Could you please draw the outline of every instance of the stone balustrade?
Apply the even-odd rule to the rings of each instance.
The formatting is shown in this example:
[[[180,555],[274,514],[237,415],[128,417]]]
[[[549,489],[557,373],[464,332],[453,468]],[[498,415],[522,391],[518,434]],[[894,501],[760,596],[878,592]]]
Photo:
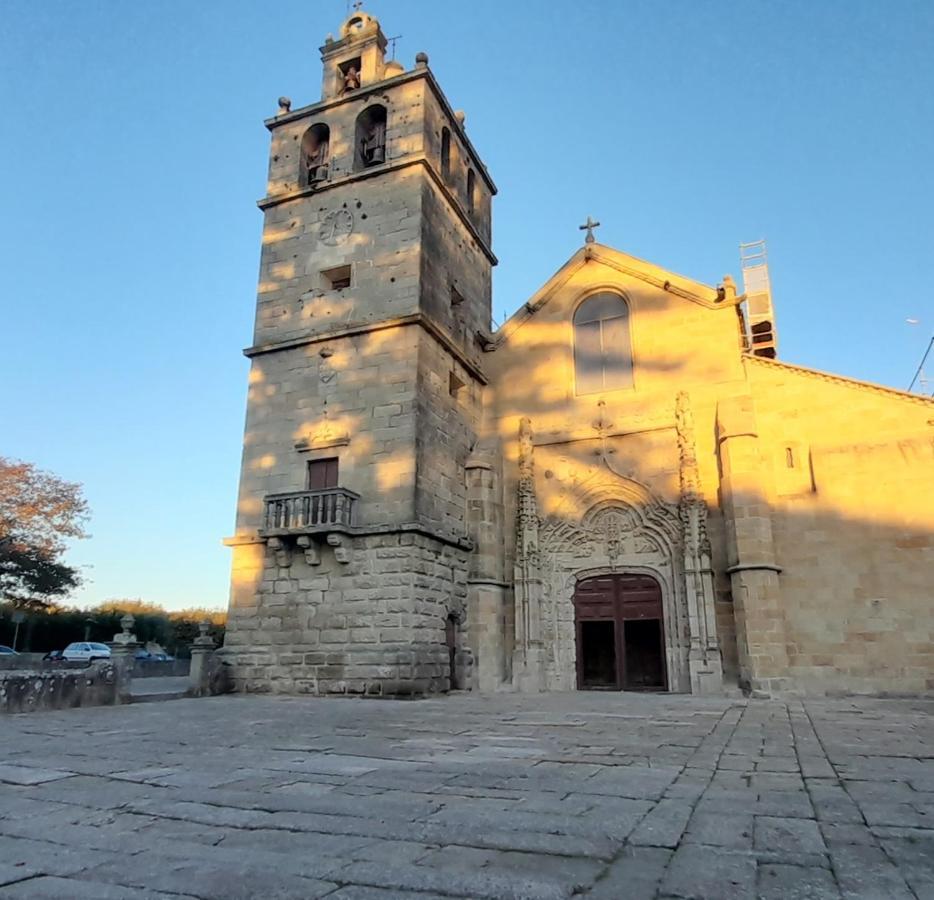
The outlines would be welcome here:
[[[325,532],[336,526],[348,528],[355,524],[354,514],[359,495],[344,488],[323,489],[271,494],[266,496],[264,525],[261,533],[266,536],[276,536],[314,532]]]

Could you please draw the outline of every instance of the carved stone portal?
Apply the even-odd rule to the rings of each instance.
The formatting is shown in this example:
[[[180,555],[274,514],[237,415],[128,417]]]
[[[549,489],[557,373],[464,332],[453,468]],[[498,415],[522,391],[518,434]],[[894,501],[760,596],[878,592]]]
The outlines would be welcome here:
[[[678,397],[676,413],[681,476],[681,495],[678,505],[662,501],[644,485],[624,476],[608,464],[605,445],[599,466],[578,474],[569,484],[559,512],[542,520],[538,515],[531,420],[521,419],[518,437],[517,536],[515,574],[515,646],[512,681],[519,690],[572,690],[576,683],[576,635],[573,596],[578,579],[604,574],[647,574],[661,586],[667,672],[671,691],[708,693],[722,690],[722,674],[716,628],[709,541],[706,528],[707,509],[701,493],[689,404],[686,395]]]

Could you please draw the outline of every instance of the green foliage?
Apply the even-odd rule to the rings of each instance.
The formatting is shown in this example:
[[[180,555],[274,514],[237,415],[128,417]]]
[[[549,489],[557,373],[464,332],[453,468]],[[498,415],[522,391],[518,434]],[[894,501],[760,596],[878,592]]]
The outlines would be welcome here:
[[[40,609],[65,596],[82,582],[79,572],[61,561],[68,540],[86,537],[84,526],[88,517],[88,506],[82,495],[80,485],[67,482],[30,464],[0,457],[0,595],[21,609]]]
[[[127,611],[134,616],[133,632],[141,642],[156,642],[173,656],[188,657],[191,643],[199,634],[198,623],[206,620],[211,622],[210,634],[219,646],[223,643],[226,620],[226,612],[200,609],[168,611],[158,605],[139,600],[109,600],[96,607],[83,609],[49,606],[31,609],[20,628],[18,650],[40,652],[64,648],[68,643],[85,640],[108,642],[122,630],[120,619]],[[18,604],[0,604],[0,644],[12,645],[14,627],[12,615]]]

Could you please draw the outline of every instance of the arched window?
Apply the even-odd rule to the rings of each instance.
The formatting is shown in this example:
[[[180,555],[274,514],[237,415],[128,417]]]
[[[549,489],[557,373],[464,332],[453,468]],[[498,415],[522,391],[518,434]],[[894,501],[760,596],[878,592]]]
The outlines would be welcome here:
[[[476,183],[475,174],[472,169],[468,169],[467,178],[467,183],[466,187],[467,191],[467,203],[468,211],[471,215],[474,214],[476,207]]]
[[[583,394],[633,387],[633,370],[629,323],[629,307],[625,300],[617,294],[609,292],[600,292],[590,297],[580,304],[573,317],[576,394]]]
[[[356,142],[355,162],[354,169],[358,170],[383,163],[386,159],[386,135],[387,113],[385,107],[378,105],[373,105],[362,111],[357,118],[355,134]]]
[[[441,175],[446,182],[450,176],[450,132],[447,127],[443,127],[441,134]]]
[[[327,180],[328,176],[329,144],[329,128],[326,124],[318,123],[310,127],[303,136],[301,143],[301,157],[300,184],[305,187]]]

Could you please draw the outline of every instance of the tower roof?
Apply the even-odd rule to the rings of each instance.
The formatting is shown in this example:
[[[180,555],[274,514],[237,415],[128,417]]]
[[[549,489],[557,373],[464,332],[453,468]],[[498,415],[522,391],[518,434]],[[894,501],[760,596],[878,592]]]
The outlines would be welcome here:
[[[350,40],[380,30],[380,25],[377,19],[361,9],[355,9],[355,11],[345,20],[340,29],[341,40]]]

